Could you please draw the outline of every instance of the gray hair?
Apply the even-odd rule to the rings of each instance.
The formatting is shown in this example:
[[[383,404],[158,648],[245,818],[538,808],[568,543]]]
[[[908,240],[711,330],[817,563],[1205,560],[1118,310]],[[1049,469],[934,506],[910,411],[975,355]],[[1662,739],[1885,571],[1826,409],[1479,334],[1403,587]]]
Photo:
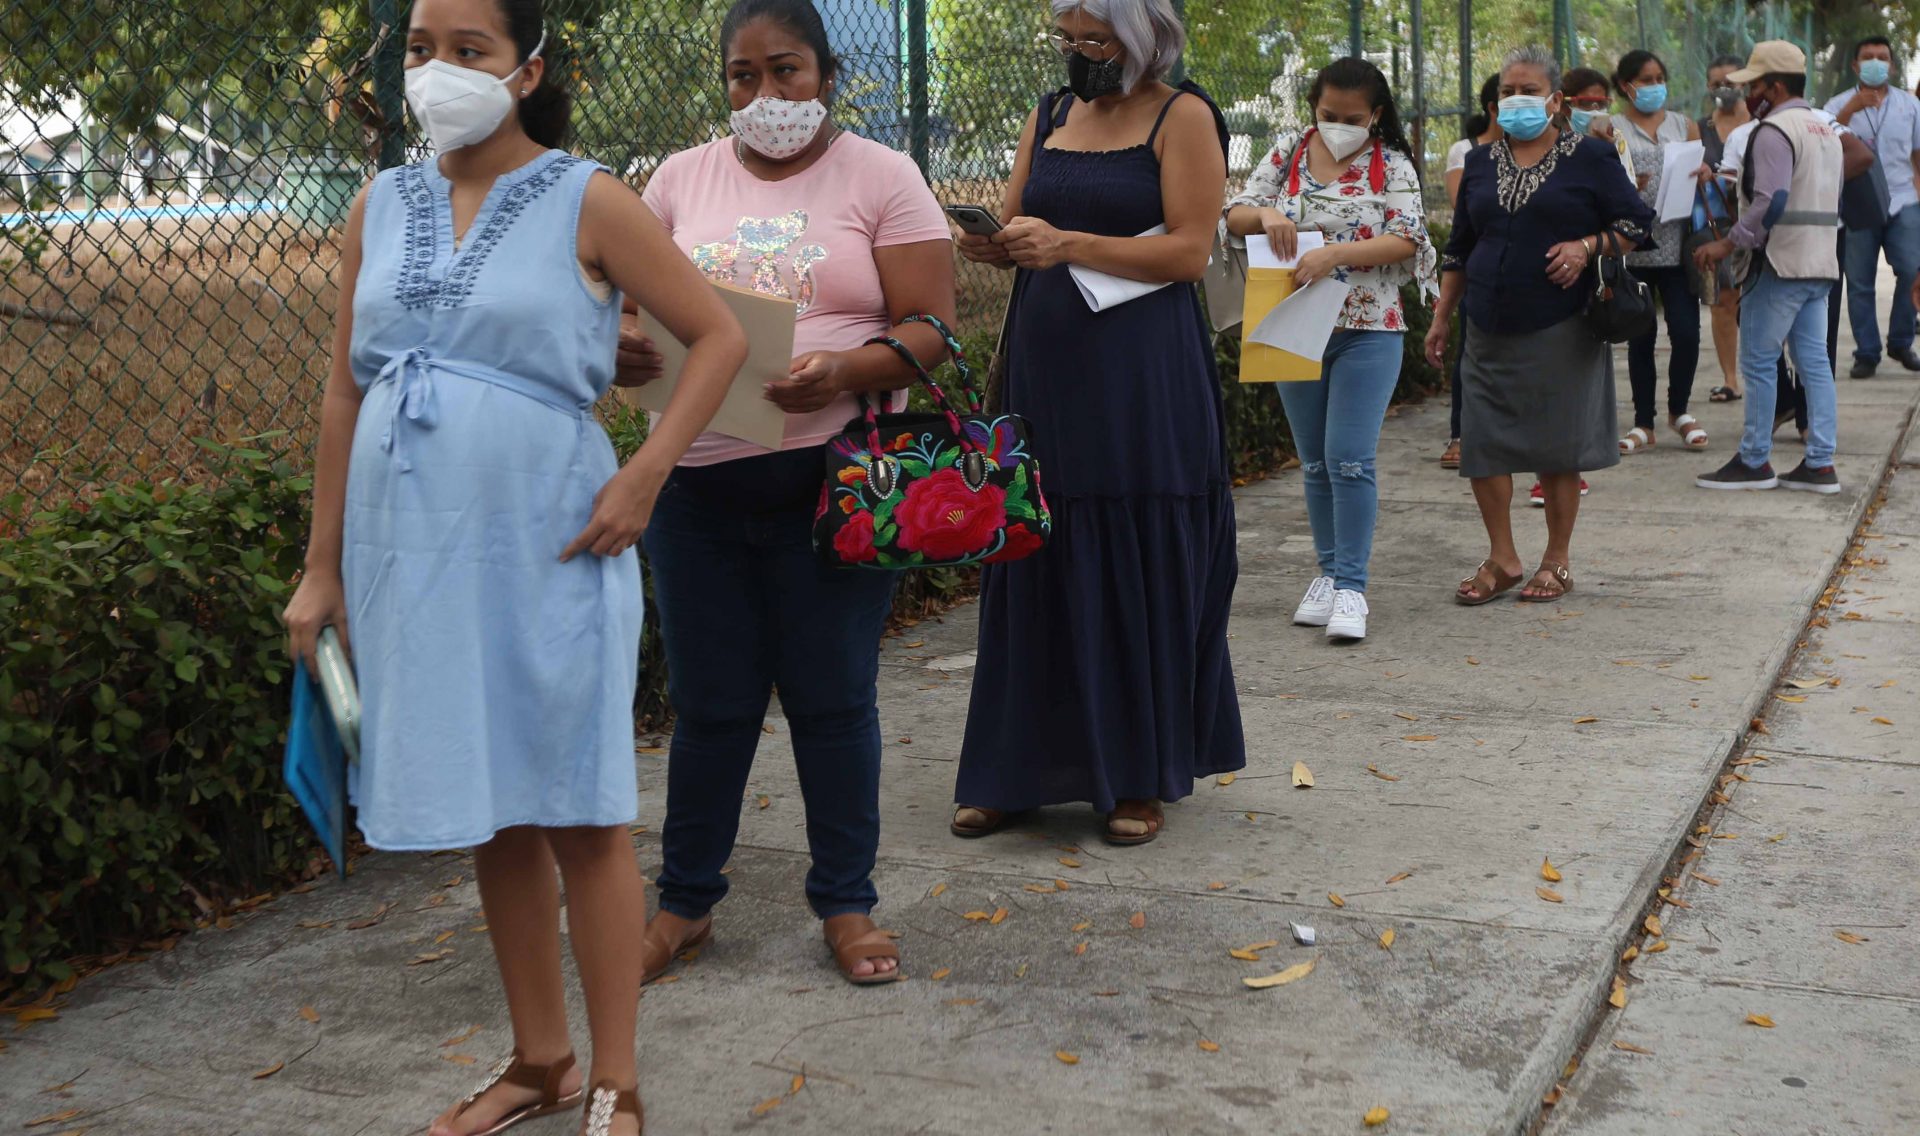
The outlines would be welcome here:
[[[1170,73],[1178,62],[1186,41],[1186,33],[1169,0],[1051,0],[1051,12],[1056,19],[1070,12],[1079,11],[1113,27],[1126,56],[1123,72],[1124,90],[1130,92],[1144,80],[1157,80]]]
[[[1542,68],[1546,75],[1548,96],[1559,91],[1562,75],[1560,63],[1551,51],[1537,43],[1511,49],[1504,57],[1501,66],[1501,75],[1511,68],[1517,66],[1530,66]]]

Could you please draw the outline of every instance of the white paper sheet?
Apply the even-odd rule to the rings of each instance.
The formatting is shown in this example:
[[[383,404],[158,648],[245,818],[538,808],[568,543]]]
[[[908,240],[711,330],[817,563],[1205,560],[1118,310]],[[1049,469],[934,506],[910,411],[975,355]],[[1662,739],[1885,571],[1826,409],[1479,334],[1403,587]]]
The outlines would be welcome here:
[[[1697,170],[1704,160],[1704,143],[1697,141],[1668,143],[1664,151],[1660,185],[1656,201],[1656,213],[1660,221],[1672,221],[1690,217],[1694,205]]]
[[[1254,234],[1246,238],[1248,268],[1289,269],[1295,267],[1300,255],[1324,246],[1325,242],[1324,234],[1318,231],[1306,230],[1297,233],[1297,244],[1295,257],[1283,260],[1276,254],[1264,233]]]
[[[1069,265],[1069,273],[1091,310],[1100,312],[1167,287],[1169,282],[1140,281],[1113,275],[1079,265]],[[1142,232],[1138,236],[1164,235],[1167,230],[1163,224]]]
[[[1351,287],[1333,278],[1322,278],[1290,294],[1270,311],[1248,338],[1255,342],[1306,358],[1323,359],[1328,342]]]

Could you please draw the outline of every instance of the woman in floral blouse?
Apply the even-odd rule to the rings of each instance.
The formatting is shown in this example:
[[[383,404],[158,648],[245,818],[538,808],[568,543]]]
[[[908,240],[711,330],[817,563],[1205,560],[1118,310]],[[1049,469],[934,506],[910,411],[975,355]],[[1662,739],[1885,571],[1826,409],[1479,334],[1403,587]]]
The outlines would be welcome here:
[[[1300,256],[1294,277],[1300,287],[1331,277],[1350,289],[1323,359],[1321,379],[1278,384],[1305,476],[1305,494],[1320,568],[1294,615],[1295,624],[1325,627],[1329,640],[1357,641],[1366,635],[1368,608],[1365,593],[1377,509],[1376,450],[1388,403],[1398,382],[1406,321],[1399,289],[1415,280],[1423,297],[1437,294],[1436,254],[1425,229],[1419,181],[1386,78],[1374,64],[1355,58],[1336,60],[1317,75],[1308,95],[1315,123],[1303,133],[1285,132],[1226,211],[1227,229],[1238,238],[1262,233],[1282,259],[1294,256],[1300,229],[1324,232],[1327,243]]]

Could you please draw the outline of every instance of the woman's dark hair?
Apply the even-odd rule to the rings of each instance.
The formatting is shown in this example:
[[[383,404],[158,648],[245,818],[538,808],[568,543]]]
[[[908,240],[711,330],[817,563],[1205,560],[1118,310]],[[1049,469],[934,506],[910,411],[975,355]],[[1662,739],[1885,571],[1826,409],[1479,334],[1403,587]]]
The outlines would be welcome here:
[[[1388,80],[1377,66],[1362,59],[1349,57],[1336,60],[1319,71],[1308,93],[1307,100],[1310,107],[1316,105],[1327,88],[1365,91],[1371,107],[1377,111],[1377,119],[1371,131],[1372,135],[1390,148],[1395,149],[1412,158],[1412,151],[1401,125]]]
[[[516,63],[525,63],[538,46],[545,64],[541,83],[531,94],[517,101],[517,114],[523,130],[534,142],[549,148],[563,148],[570,134],[572,98],[564,83],[566,52],[557,27],[547,27],[541,0],[496,0],[516,49]]]
[[[1493,113],[1488,111],[1487,107],[1497,105],[1499,98],[1500,76],[1497,72],[1488,76],[1480,87],[1477,110],[1467,118],[1463,134],[1468,140],[1476,140],[1490,130],[1495,120]]]
[[[1706,69],[1707,73],[1723,67],[1730,67],[1737,70],[1743,67],[1746,61],[1738,56],[1730,54],[1723,54],[1713,58],[1709,63]]]
[[[1635,81],[1648,62],[1657,63],[1664,75],[1668,71],[1663,61],[1653,52],[1642,49],[1637,49],[1622,56],[1616,67],[1613,84],[1616,90],[1623,96],[1628,95],[1624,84]]]
[[[1563,77],[1560,91],[1564,97],[1570,98],[1595,86],[1606,88],[1610,85],[1607,76],[1592,68],[1580,67],[1568,71]]]
[[[740,29],[755,22],[769,21],[786,28],[807,44],[814,53],[821,71],[823,83],[837,77],[840,62],[832,51],[824,20],[812,0],[736,0],[722,22],[719,39],[722,57],[723,75],[728,49]],[[831,103],[826,91],[822,91],[821,102]]]

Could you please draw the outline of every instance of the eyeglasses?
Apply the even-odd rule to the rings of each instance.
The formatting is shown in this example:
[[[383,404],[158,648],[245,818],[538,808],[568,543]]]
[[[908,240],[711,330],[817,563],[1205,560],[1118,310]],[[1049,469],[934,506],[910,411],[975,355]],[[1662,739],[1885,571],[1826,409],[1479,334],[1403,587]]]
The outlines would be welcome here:
[[[1575,108],[1588,111],[1605,111],[1610,104],[1606,98],[1589,98],[1587,99],[1568,99],[1569,105]]]
[[[1077,53],[1090,58],[1104,55],[1112,45],[1111,41],[1098,39],[1075,40],[1056,34],[1049,34],[1047,40],[1062,56]]]

